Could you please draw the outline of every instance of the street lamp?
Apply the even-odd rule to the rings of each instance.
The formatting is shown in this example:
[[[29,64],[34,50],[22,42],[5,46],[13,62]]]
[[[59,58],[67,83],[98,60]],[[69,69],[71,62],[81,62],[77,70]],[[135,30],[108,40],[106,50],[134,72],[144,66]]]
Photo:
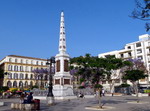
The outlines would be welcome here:
[[[49,65],[50,70],[49,73],[49,85],[48,90],[47,99],[48,105],[53,105],[54,103],[54,96],[52,91],[53,89],[53,85],[52,80],[53,82],[52,71],[52,64],[55,63],[55,57],[51,57],[50,59],[47,59],[46,65]]]

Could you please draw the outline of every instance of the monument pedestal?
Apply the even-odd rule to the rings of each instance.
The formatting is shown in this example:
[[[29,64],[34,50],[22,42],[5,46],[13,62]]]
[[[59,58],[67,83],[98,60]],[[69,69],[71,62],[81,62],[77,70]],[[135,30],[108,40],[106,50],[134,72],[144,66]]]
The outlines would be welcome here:
[[[54,96],[59,97],[72,96],[74,95],[73,91],[73,87],[69,85],[59,86],[61,85],[55,85],[53,88],[53,92]]]
[[[54,105],[54,101],[55,103],[54,98],[55,97],[46,97],[47,101],[47,104],[50,105]]]

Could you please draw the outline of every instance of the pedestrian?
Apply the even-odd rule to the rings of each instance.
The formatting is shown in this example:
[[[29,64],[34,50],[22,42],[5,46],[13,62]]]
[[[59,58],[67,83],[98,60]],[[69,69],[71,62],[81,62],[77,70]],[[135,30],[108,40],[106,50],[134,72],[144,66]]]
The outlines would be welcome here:
[[[33,94],[31,91],[27,97],[28,98],[24,100],[24,103],[34,103],[32,94]]]
[[[106,90],[102,89],[102,96],[105,96],[105,91]]]
[[[23,91],[20,96],[20,103],[23,103],[24,101],[25,95]]]

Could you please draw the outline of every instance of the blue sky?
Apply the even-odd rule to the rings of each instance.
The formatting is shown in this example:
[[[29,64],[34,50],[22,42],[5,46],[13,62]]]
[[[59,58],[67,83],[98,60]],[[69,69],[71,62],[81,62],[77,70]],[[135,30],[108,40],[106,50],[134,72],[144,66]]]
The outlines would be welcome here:
[[[7,55],[17,55],[33,57],[42,58],[48,58],[52,56],[55,56],[58,52],[59,29],[60,23],[60,14],[63,9],[65,16],[66,35],[67,47],[67,52],[71,57],[75,57],[89,53],[94,56],[96,56],[101,53],[122,49],[124,45],[131,42],[138,41],[138,36],[147,33],[145,30],[143,21],[133,19],[129,17],[131,13],[135,6],[134,0],[0,0],[0,54],[0,59],[4,58]]]

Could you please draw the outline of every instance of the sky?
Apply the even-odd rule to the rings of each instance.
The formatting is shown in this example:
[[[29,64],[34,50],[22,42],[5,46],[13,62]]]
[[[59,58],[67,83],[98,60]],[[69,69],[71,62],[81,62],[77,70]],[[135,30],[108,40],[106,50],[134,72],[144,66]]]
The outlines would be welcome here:
[[[64,11],[66,36],[67,48],[67,53],[72,57],[84,56],[86,53],[90,53],[93,56],[97,56],[98,54],[121,49],[124,48],[125,44],[133,42],[138,41],[138,35],[149,34],[149,32],[146,32],[144,27],[145,23],[144,21],[137,20],[129,17],[134,9],[135,8],[135,4],[134,0],[0,0],[0,59],[1,59],[8,55],[15,55],[26,56],[31,57],[42,58],[46,59],[56,55],[58,52],[59,35],[60,27],[60,17],[61,11]]]

